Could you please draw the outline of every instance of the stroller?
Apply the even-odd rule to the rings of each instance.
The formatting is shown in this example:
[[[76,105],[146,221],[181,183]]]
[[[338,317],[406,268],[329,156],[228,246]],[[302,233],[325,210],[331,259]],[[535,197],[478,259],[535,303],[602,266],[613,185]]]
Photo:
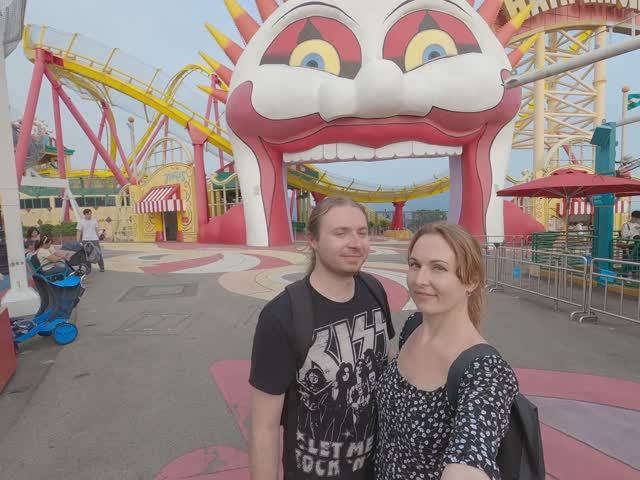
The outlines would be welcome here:
[[[55,342],[61,345],[69,344],[76,339],[78,332],[77,328],[71,321],[71,316],[85,290],[81,284],[79,276],[73,274],[57,281],[35,272],[32,277],[41,301],[39,310],[32,318],[11,319],[11,323],[16,351],[18,345],[37,335],[44,336],[52,336]]]
[[[66,262],[69,267],[78,275],[83,278],[91,272],[92,264],[98,262],[102,254],[99,247],[91,243],[84,243],[77,242],[67,242],[62,245],[63,250],[74,252],[72,256]]]

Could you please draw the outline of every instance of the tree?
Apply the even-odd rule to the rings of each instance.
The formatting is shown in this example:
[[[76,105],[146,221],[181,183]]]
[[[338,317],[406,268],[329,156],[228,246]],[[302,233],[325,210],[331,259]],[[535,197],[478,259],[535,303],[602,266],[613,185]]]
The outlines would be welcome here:
[[[410,230],[415,231],[419,229],[422,225],[429,223],[440,221],[445,221],[447,218],[447,212],[439,209],[433,210],[428,210],[422,209],[414,212],[410,220],[407,222],[406,227]]]

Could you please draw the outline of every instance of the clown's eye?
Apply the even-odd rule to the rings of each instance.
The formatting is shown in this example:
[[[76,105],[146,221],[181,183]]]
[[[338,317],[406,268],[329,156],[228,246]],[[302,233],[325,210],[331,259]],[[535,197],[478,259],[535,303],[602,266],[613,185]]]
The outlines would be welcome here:
[[[412,40],[410,41],[405,54],[404,64],[404,70],[408,72],[425,64],[437,59],[450,56],[457,55],[458,51],[455,42],[450,35],[441,30],[432,29],[423,31],[414,36]]]
[[[360,44],[352,31],[342,23],[334,19],[322,17],[309,17],[293,23],[280,32],[266,50],[260,63],[262,65],[285,65],[310,69],[328,73],[344,78],[354,79],[361,67],[362,59]]]
[[[454,16],[442,12],[431,10],[424,10],[407,14],[395,23],[389,30],[385,38],[383,50],[383,58],[392,61],[404,72],[408,72],[431,62],[444,58],[473,53],[482,53],[477,40],[467,25]]]
[[[335,47],[329,43],[323,40],[316,39],[303,42],[294,49],[290,56],[289,65],[297,67],[302,67],[315,69],[336,75],[340,75],[340,58]]]

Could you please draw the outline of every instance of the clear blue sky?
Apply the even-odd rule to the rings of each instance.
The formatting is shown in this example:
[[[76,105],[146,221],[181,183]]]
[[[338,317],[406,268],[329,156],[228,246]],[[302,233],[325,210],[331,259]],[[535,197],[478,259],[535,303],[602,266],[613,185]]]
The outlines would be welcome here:
[[[204,27],[205,22],[213,23],[240,43],[240,39],[228,17],[222,0],[186,0],[180,3],[173,0],[54,0],[28,0],[25,22],[48,25],[65,32],[78,32],[110,47],[116,47],[152,66],[161,68],[170,75],[188,63],[202,63],[197,50],[203,50],[222,60],[226,59]],[[343,176],[354,177],[368,184],[403,185],[430,178],[448,171],[448,163],[445,159],[421,160],[408,160],[377,162],[372,164],[348,163],[330,165],[328,169]],[[640,51],[609,60],[607,67],[607,118],[613,120],[621,116],[620,90],[624,84],[640,92]],[[19,116],[24,108],[32,68],[19,47],[7,60],[10,102],[14,116]],[[67,146],[76,149],[75,167],[85,167],[89,165],[93,149],[83,133],[63,107],[64,140]],[[44,81],[37,116],[53,128],[53,118],[50,99],[50,87]],[[90,123],[97,129],[100,116],[97,105],[81,100],[74,93],[72,97]],[[511,174],[517,175],[531,164],[531,152],[519,151],[514,153],[510,167]],[[446,198],[441,196],[410,202],[407,208],[434,207],[446,208]],[[640,157],[640,124],[629,128],[629,152]],[[118,113],[118,125],[126,151],[129,145],[126,124],[127,113]],[[243,5],[258,18],[253,1],[240,0]],[[142,132],[142,120],[136,119],[137,132]],[[615,35],[611,41],[619,41],[625,38]],[[215,159],[211,157],[210,165],[215,165]]]

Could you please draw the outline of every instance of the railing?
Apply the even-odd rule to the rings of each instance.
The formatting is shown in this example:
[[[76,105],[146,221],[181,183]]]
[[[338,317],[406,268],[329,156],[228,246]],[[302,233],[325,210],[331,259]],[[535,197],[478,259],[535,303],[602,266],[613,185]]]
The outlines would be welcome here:
[[[545,253],[544,260],[540,262],[540,254],[534,250],[502,246],[493,253],[494,266],[492,270],[493,281],[490,285],[490,291],[503,291],[505,287],[534,294],[554,301],[554,305],[557,310],[560,303],[577,307],[582,309],[574,313],[587,313],[584,307],[587,297],[587,279],[589,271],[589,266],[587,258],[583,256],[549,252]]]
[[[635,323],[640,323],[640,262],[615,259],[596,258],[592,260],[586,256],[568,254],[489,244],[482,245],[486,271],[487,283],[490,292],[502,291],[509,289],[524,292],[553,301],[556,310],[560,304],[577,307],[570,315],[571,320],[597,322],[599,314]]]
[[[607,315],[635,323],[640,323],[640,280],[638,276],[640,272],[640,263],[612,259],[594,258],[591,264],[589,285],[587,301],[585,305],[585,315],[580,316],[579,321],[588,320],[597,321],[596,313]]]
[[[594,236],[588,231],[583,232],[570,232],[566,235],[565,232],[542,232],[533,234],[531,243],[532,249],[538,251],[562,253],[567,253],[576,255],[590,255]]]
[[[635,262],[640,262],[640,239],[623,239],[618,237],[613,239],[611,248],[613,259]]]

